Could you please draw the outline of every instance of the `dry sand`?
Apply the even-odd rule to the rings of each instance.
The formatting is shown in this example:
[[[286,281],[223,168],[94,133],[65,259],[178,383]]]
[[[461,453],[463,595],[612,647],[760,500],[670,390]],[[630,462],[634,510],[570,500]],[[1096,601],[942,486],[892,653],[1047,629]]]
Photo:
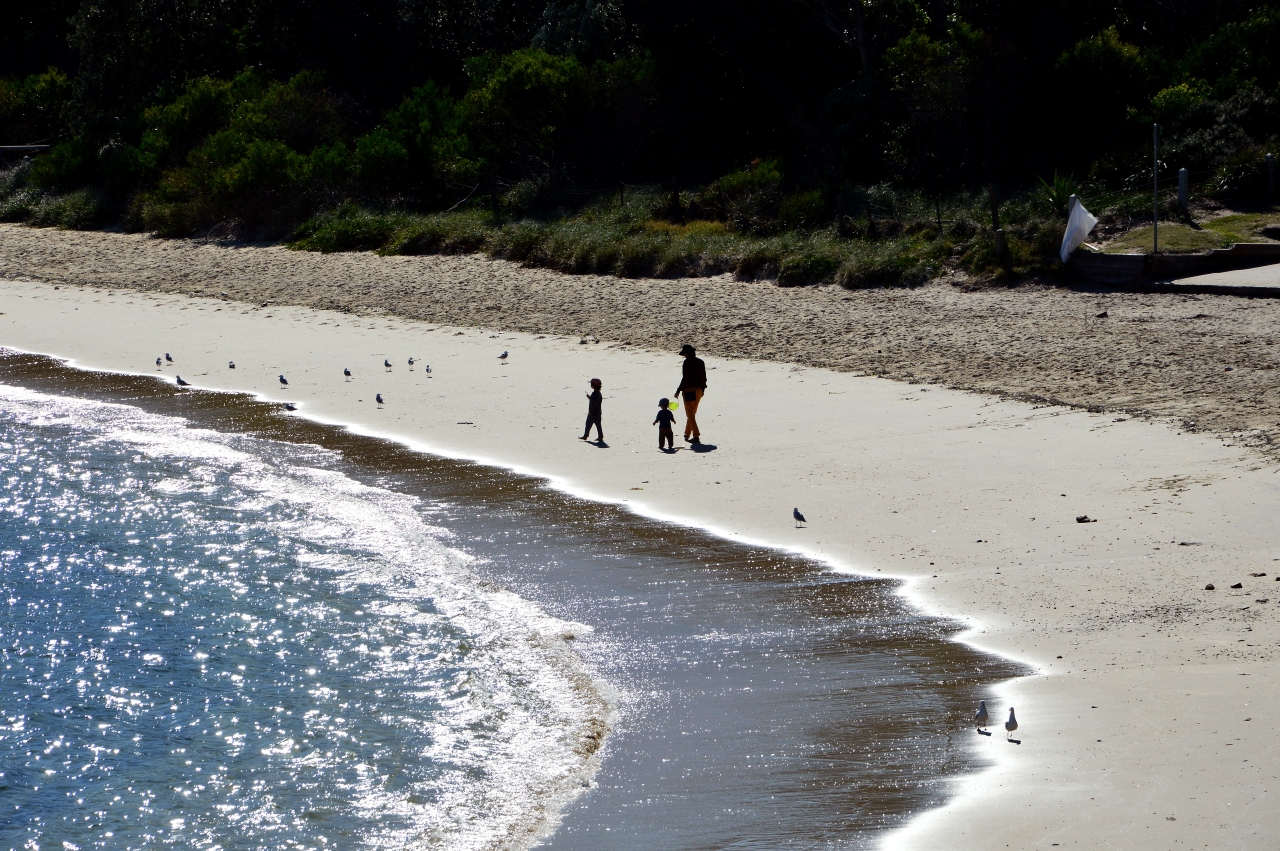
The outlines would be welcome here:
[[[687,340],[718,356],[760,358],[953,386],[1024,400],[1182,419],[1190,430],[1223,434],[1265,448],[1280,434],[1280,388],[1275,380],[1280,301],[1217,296],[1100,293],[1036,286],[968,292],[943,281],[915,290],[846,291],[834,286],[785,290],[767,282],[739,283],[726,276],[708,279],[634,280],[595,276],[568,276],[474,256],[381,258],[369,253],[322,255],[272,247],[239,247],[108,233],[80,233],[0,224],[0,277],[147,289],[161,292],[212,295],[225,291],[239,300],[362,312],[383,312],[413,319],[541,333],[588,335],[656,350],[673,350]]]
[[[1273,518],[1280,481],[1259,451],[1154,421],[1032,404],[782,363],[714,357],[701,422],[712,451],[660,454],[651,425],[657,397],[675,389],[679,358],[609,343],[611,326],[632,343],[667,344],[684,337],[692,316],[752,317],[761,355],[862,358],[864,325],[940,365],[935,377],[965,383],[941,367],[976,370],[985,356],[992,384],[1010,392],[1037,359],[1062,378],[1084,350],[1128,365],[1147,338],[1174,352],[1173,329],[1233,320],[1258,331],[1247,346],[1199,336],[1177,347],[1204,352],[1265,349],[1270,302],[1026,291],[961,293],[939,285],[908,293],[791,292],[721,280],[636,282],[562,278],[471,258],[383,260],[363,255],[332,257],[149,241],[142,238],[0,230],[0,273],[124,286],[147,269],[139,287],[187,292],[275,286],[268,298],[371,304],[384,292],[390,309],[469,318],[458,327],[273,305],[267,308],[163,294],[0,283],[0,344],[73,358],[84,367],[155,374],[154,357],[171,350],[178,372],[198,386],[246,391],[298,403],[302,414],[393,437],[428,450],[530,471],[582,496],[627,503],[644,513],[823,558],[837,568],[902,578],[915,602],[971,625],[974,644],[1024,661],[1039,671],[990,696],[995,735],[972,740],[992,768],[962,782],[954,802],[886,838],[893,848],[1260,848],[1280,845],[1280,817],[1270,802],[1277,761],[1280,535]],[[1074,380],[1044,396],[1127,383],[1185,416],[1225,404],[1226,395],[1175,394],[1163,369],[1146,389],[1136,367],[1112,368],[1111,382]],[[606,450],[579,442],[587,378],[604,378]],[[569,339],[477,329],[471,320],[488,302],[500,305],[484,325],[574,329]],[[1263,371],[1203,375],[1205,391],[1234,380],[1263,386]],[[717,352],[753,345],[740,331],[708,333]],[[1006,744],[1000,725],[1010,704],[1018,708],[1021,744]],[[1146,321],[1106,323],[1077,315],[1101,301],[1113,317]],[[410,354],[434,366],[433,378],[403,366]],[[555,305],[577,303],[580,318],[556,320]],[[792,505],[809,516],[808,529],[793,529]],[[1240,404],[1219,417],[1256,417]],[[928,350],[927,339],[957,354],[955,359]],[[652,314],[679,294],[685,306]],[[607,342],[579,344],[589,330]]]

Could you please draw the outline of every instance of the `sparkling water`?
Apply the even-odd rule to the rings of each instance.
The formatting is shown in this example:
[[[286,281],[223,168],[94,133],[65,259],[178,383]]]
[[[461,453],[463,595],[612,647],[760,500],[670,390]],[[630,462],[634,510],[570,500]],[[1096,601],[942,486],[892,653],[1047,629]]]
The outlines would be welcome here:
[[[587,773],[581,732],[599,723],[603,703],[560,636],[571,627],[516,596],[477,578],[446,530],[432,524],[433,505],[411,496],[358,482],[339,470],[333,452],[187,427],[183,420],[116,404],[70,399],[0,385],[0,784],[0,848],[425,848],[481,849],[533,837]]]

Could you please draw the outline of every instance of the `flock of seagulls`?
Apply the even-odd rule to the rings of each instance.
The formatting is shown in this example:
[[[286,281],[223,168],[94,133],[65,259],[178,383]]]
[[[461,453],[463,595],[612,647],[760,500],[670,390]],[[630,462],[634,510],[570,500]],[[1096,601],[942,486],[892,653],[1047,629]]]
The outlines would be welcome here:
[[[162,367],[165,363],[174,363],[174,359],[171,353],[166,352],[162,357],[157,357],[155,363],[158,368]],[[178,387],[188,387],[192,384],[185,380],[179,375],[175,375],[176,383]],[[282,388],[289,386],[289,380],[281,373],[277,379]],[[354,377],[350,368],[343,368],[344,380],[349,381]],[[418,362],[416,358],[411,357],[406,360],[411,371]],[[394,366],[389,359],[384,358],[384,367],[389,373]],[[381,405],[385,404],[382,394],[378,393],[375,396],[377,404]],[[285,410],[296,411],[296,405],[289,403],[284,403]],[[498,357],[505,365],[509,352],[505,351]],[[430,365],[423,365],[423,372],[429,375],[433,372]],[[235,369],[236,365],[234,361],[228,361],[228,369]]]

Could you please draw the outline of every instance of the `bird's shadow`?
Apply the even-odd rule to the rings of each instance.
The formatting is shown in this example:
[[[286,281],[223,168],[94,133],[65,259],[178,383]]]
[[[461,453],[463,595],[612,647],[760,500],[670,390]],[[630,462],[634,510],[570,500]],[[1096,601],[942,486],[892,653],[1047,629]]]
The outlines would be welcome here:
[[[983,730],[976,730],[979,735],[989,736],[988,737],[992,735],[993,734],[989,731]]]
[[[686,448],[698,453],[702,453],[715,451],[718,447],[715,445],[703,443],[691,443]]]
[[[1020,739],[1015,739],[1009,738],[1011,739],[1007,739],[1008,742],[1014,744],[1019,745],[1022,743]]]

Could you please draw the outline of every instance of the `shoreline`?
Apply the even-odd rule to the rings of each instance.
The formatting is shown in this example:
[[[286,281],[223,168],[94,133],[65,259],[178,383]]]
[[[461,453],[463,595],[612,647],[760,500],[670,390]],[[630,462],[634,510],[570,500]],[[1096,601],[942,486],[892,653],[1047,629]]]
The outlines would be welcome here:
[[[866,575],[904,578],[907,599],[971,626],[966,638],[980,650],[1030,662],[1042,675],[1008,682],[1002,695],[1018,706],[1024,744],[1016,749],[995,738],[975,744],[995,767],[966,780],[958,797],[884,839],[892,847],[978,847],[1002,836],[1020,847],[1141,841],[1152,847],[1203,836],[1216,846],[1280,837],[1280,821],[1267,811],[1267,778],[1242,772],[1231,748],[1245,748],[1260,767],[1275,753],[1264,734],[1272,715],[1274,649],[1280,642],[1275,608],[1251,602],[1272,589],[1248,573],[1268,571],[1276,545],[1267,510],[1278,484],[1256,454],[1154,423],[991,400],[937,387],[916,387],[786,364],[708,359],[713,385],[702,413],[721,446],[709,453],[676,453],[680,467],[630,464],[630,449],[649,449],[648,410],[678,374],[678,358],[503,332],[496,342],[467,328],[440,338],[417,323],[289,308],[240,312],[227,302],[7,283],[0,287],[0,343],[75,358],[83,367],[145,372],[152,345],[103,332],[125,320],[184,343],[179,360],[228,382],[223,354],[234,344],[244,365],[261,364],[252,376],[237,369],[234,388],[282,401],[269,382],[277,368],[306,377],[319,359],[340,376],[339,358],[362,358],[364,379],[391,337],[402,357],[429,346],[436,377],[398,388],[396,402],[431,414],[390,425],[373,408],[344,401],[341,380],[291,381],[302,411],[412,441],[435,454],[458,454],[581,488],[579,495],[637,506],[631,486],[656,484],[638,500],[648,509],[711,530],[742,530],[773,547],[800,550]],[[606,432],[619,450],[611,459],[571,438],[578,425],[577,385],[598,372],[606,378]],[[431,407],[439,397],[466,400],[507,427],[500,436],[475,427],[460,431]],[[521,382],[509,383],[487,349],[511,347]],[[1213,730],[1184,730],[1176,718],[1203,718],[1212,704]],[[789,529],[792,503],[814,520],[808,531]],[[1002,787],[1019,789],[1018,805],[988,803]],[[1233,707],[1242,717],[1220,733],[1215,721]],[[778,433],[800,416],[805,434]],[[1076,524],[1082,509],[1102,523]],[[1228,803],[1233,823],[1218,826]]]
[[[469,570],[492,591],[512,591],[553,621],[573,627],[576,641],[553,630],[539,642],[588,680],[581,687],[610,698],[593,719],[608,717],[610,759],[596,749],[607,722],[591,720],[581,740],[588,763],[538,812],[555,813],[536,847],[598,850],[645,839],[660,847],[708,847],[762,830],[789,837],[839,835],[861,848],[870,837],[946,800],[946,780],[979,771],[956,741],[968,739],[954,724],[967,716],[973,695],[1022,672],[953,640],[958,624],[914,613],[895,580],[854,578],[806,559],[713,537],[702,530],[652,521],[623,506],[588,502],[551,488],[546,481],[467,461],[454,461],[289,414],[276,405],[225,391],[186,392],[146,374],[88,371],[44,356],[0,351],[0,371],[4,384],[58,397],[124,406],[185,421],[193,428],[322,449],[342,459],[331,468],[368,485],[420,499],[475,563]],[[846,710],[875,704],[892,711],[905,699],[915,705],[909,726],[868,746],[862,722]],[[767,812],[776,795],[797,781],[808,787],[807,806]],[[738,773],[736,763],[746,742],[776,758]],[[712,811],[738,812],[746,804],[756,824],[706,818]],[[522,542],[510,541],[512,512],[530,532]],[[920,770],[936,779],[926,785],[914,781]],[[657,787],[660,805],[643,789]],[[786,671],[768,672],[782,658]]]

